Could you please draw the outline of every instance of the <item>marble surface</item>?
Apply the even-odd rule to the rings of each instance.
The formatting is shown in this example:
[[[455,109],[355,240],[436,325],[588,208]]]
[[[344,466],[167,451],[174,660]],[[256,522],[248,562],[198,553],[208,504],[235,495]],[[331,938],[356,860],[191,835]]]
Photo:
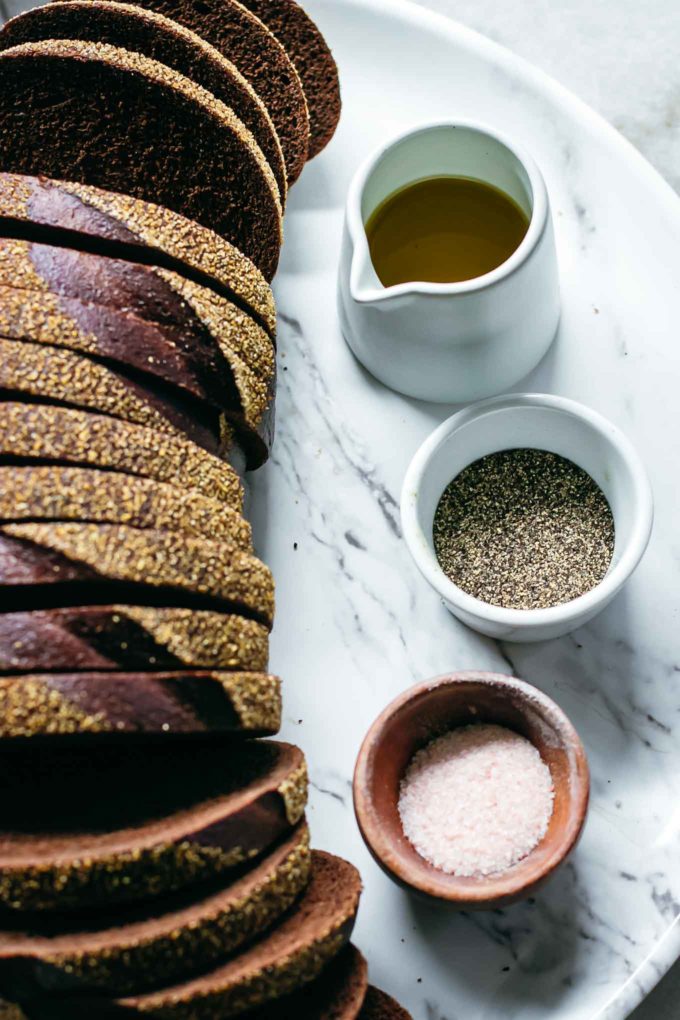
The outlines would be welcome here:
[[[680,949],[677,926],[650,964],[643,962],[680,913],[677,798],[680,749],[675,545],[673,515],[677,485],[667,468],[676,458],[680,419],[674,406],[680,356],[675,339],[680,303],[673,261],[680,238],[680,209],[675,196],[602,129],[535,80],[463,34],[448,50],[442,24],[420,38],[413,20],[396,29],[387,0],[372,17],[336,0],[314,0],[310,5],[336,48],[344,81],[346,112],[340,132],[327,153],[311,165],[291,196],[283,261],[276,285],[280,311],[279,429],[272,463],[251,480],[258,546],[277,576],[279,605],[271,662],[285,677],[286,737],[300,742],[309,756],[313,787],[310,815],[315,843],[350,857],[361,869],[366,886],[355,937],[370,958],[372,978],[403,1000],[417,1020],[531,1020],[551,1016],[574,1020],[622,1020]],[[454,112],[500,123],[533,150],[546,175],[556,222],[565,312],[557,345],[522,387],[557,392],[582,400],[615,420],[634,441],[651,471],[658,517],[649,554],[628,590],[595,622],[568,638],[537,647],[499,645],[472,634],[448,616],[415,568],[401,538],[398,505],[402,476],[415,447],[451,410],[390,394],[359,367],[340,338],[334,304],[335,276],[344,194],[357,163],[376,143],[408,123]],[[587,746],[593,773],[593,802],[584,840],[570,863],[533,902],[490,914],[455,916],[424,906],[395,889],[369,858],[356,829],[350,800],[354,755],[370,722],[389,699],[418,679],[471,666],[513,672],[548,691],[571,715]]]
[[[366,887],[355,938],[370,959],[372,979],[402,999],[418,1020],[622,1020],[680,949],[680,868],[680,769],[677,482],[680,437],[677,253],[680,236],[680,210],[667,192],[603,131],[496,54],[464,36],[447,44],[442,24],[421,36],[414,22],[394,23],[389,0],[370,18],[345,0],[311,0],[310,5],[338,51],[347,106],[341,130],[329,150],[312,164],[291,195],[284,255],[276,286],[280,310],[279,428],[272,462],[250,480],[257,549],[275,570],[279,607],[272,645],[272,665],[285,679],[285,738],[301,744],[309,756],[312,786],[310,817],[315,844],[345,855],[361,868]],[[547,176],[557,227],[565,312],[557,343],[523,388],[562,393],[591,404],[625,429],[648,463],[657,502],[656,527],[648,555],[630,587],[598,620],[567,638],[536,647],[501,645],[474,635],[449,616],[416,570],[402,541],[398,508],[401,479],[414,449],[452,408],[422,404],[387,392],[358,367],[339,335],[335,311],[335,275],[344,193],[357,162],[378,140],[408,122],[453,111],[497,120],[533,149]],[[583,843],[567,867],[531,902],[491,914],[453,915],[421,905],[395,889],[370,860],[358,834],[350,801],[353,761],[366,728],[388,700],[417,680],[453,669],[476,667],[513,673],[545,689],[569,713],[586,743],[593,774],[593,803]],[[427,0],[539,64],[609,117],[677,187],[680,183],[680,11],[675,0],[597,2],[593,0]],[[635,1020],[672,1020],[680,1015],[680,977],[671,975],[635,1014]],[[0,12],[14,13],[22,0],[0,0]],[[647,967],[644,958],[665,940]],[[617,1004],[606,1004],[625,985]]]
[[[549,73],[600,113],[629,139],[678,191],[680,187],[680,9],[676,0],[547,0],[518,0],[510,5],[499,0],[418,0],[424,7],[445,14],[499,42]]]

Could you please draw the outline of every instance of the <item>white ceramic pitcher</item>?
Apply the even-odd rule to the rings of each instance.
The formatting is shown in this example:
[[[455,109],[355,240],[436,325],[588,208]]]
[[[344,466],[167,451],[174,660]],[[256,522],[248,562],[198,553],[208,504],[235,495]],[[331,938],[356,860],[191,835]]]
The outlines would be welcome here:
[[[495,130],[469,122],[439,122],[408,131],[375,152],[356,173],[348,195],[339,276],[339,308],[344,338],[363,365],[384,384],[409,396],[440,402],[464,402],[494,395],[514,385],[536,365],[553,341],[559,321],[560,304],[553,228],[544,180],[534,160]],[[364,226],[373,212],[388,196],[411,183],[431,177],[451,175],[473,177],[495,186],[514,199],[530,219],[526,235],[510,258],[491,272],[468,281],[449,284],[419,282],[383,287],[373,268]]]

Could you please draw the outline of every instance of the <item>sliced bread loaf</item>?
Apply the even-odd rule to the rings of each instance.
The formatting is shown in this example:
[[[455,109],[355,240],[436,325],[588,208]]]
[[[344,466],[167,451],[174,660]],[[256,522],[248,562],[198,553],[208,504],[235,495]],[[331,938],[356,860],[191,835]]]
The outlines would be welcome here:
[[[18,676],[0,676],[0,738],[4,741],[37,741],[68,738],[70,742],[134,735],[166,739],[178,736],[197,736],[207,734],[237,734],[251,737],[276,734],[280,725],[280,687],[278,679],[267,674],[231,672],[192,672],[155,673],[70,673],[23,674]]]
[[[295,0],[243,0],[244,6],[261,19],[283,45],[294,64],[302,83],[308,105],[310,128],[308,159],[318,154],[330,140],[336,129],[341,114],[341,99],[337,67],[325,39],[313,21]]]
[[[358,873],[348,862],[315,850],[312,854],[312,874],[308,887],[283,920],[262,937],[224,964],[198,977],[141,995],[119,997],[114,1000],[79,995],[60,1001],[55,995],[31,1009],[31,1016],[79,1020],[96,1016],[102,1020],[115,1017],[143,1016],[165,1020],[223,1020],[243,1013],[248,1009],[283,997],[314,980],[349,940],[357,911],[361,885]],[[289,1014],[276,1012],[284,1020],[298,1020]]]
[[[52,521],[127,525],[136,528],[178,532],[195,537],[228,542],[235,548],[247,552],[252,552],[252,535],[249,523],[236,511],[196,491],[116,472],[51,465],[35,466],[0,466],[0,523],[11,523]]]
[[[66,523],[48,523],[7,524],[0,527],[0,605],[3,609],[46,608],[57,605],[109,603],[120,595],[143,604],[166,604],[191,605],[208,603],[211,608],[220,607],[271,626],[274,606],[273,580],[269,569],[253,556],[240,550],[232,541],[213,541],[173,532],[136,528],[124,525]]]
[[[144,428],[108,417],[51,405],[0,402],[0,464],[46,462],[107,468],[199,490],[210,497],[221,500],[236,510],[242,510],[243,489],[237,473],[227,464],[186,440],[164,435],[154,429]]]
[[[166,268],[214,290],[248,313],[273,337],[276,329],[276,313],[271,289],[258,269],[241,253],[212,231],[166,208],[125,195],[82,184],[0,172],[0,234],[85,251],[118,259]]]
[[[243,617],[207,611],[127,605],[82,606],[31,612],[11,612],[0,614],[0,673],[130,670],[172,670],[184,668],[197,669],[265,671],[268,663],[268,632],[266,627]]]
[[[0,33],[0,50],[24,43],[53,39],[72,39],[108,44],[139,53],[168,66],[201,86],[233,110],[258,143],[274,174],[283,204],[287,189],[285,164],[279,139],[267,109],[253,89],[233,64],[197,35],[175,22],[144,8],[101,0],[74,0],[70,3],[56,1],[46,6],[34,9],[8,21]]]
[[[32,918],[27,928],[0,930],[0,986],[9,997],[20,1001],[48,993],[52,998],[65,993],[115,995],[136,992],[178,980],[211,967],[268,928],[293,904],[308,883],[311,863],[307,825],[302,821],[286,839],[252,867],[244,870],[228,883],[181,893],[122,911],[100,914],[92,919]]]
[[[35,747],[14,752],[12,769],[0,772],[3,811],[0,827],[0,902],[11,911],[65,911],[138,901],[209,881],[263,852],[301,820],[307,796],[307,773],[302,751],[290,745],[271,741],[249,741],[225,744],[174,744],[171,755],[163,744],[63,748]]]
[[[0,170],[61,178],[121,191],[167,207],[213,229],[250,258],[269,279],[276,269],[281,241],[281,204],[273,173],[255,140],[235,114],[207,91],[162,63],[114,46],[69,40],[49,40],[21,45],[0,53]]]

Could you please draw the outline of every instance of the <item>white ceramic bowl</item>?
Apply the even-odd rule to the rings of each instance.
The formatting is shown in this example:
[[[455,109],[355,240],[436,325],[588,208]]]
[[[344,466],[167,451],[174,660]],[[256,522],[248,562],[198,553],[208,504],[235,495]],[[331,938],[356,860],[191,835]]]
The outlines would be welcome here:
[[[650,484],[639,456],[619,429],[593,410],[566,398],[540,394],[512,394],[479,402],[451,416],[429,436],[414,456],[404,480],[401,509],[404,536],[418,567],[454,615],[476,631],[507,641],[540,641],[560,636],[589,621],[611,601],[635,570],[648,544],[653,520],[653,505]],[[596,587],[574,600],[547,609],[521,610],[496,607],[470,596],[450,581],[438,564],[433,545],[432,526],[439,499],[449,482],[464,468],[481,457],[500,450],[525,447],[543,449],[568,458],[587,472],[599,485],[611,505],[615,526],[615,548],[608,573]]]
[[[467,402],[508,390],[533,369],[548,349],[557,331],[560,307],[556,253],[547,191],[542,175],[531,156],[494,128],[468,121],[450,121],[424,125],[405,132],[377,150],[356,173],[348,193],[338,281],[338,308],[344,337],[357,358],[380,381],[403,394],[432,401]],[[459,174],[488,182],[512,197],[530,218],[527,234],[512,255],[496,269],[474,279],[455,283],[414,282],[384,287],[378,278],[371,261],[365,226],[372,212],[393,192],[424,178]]]

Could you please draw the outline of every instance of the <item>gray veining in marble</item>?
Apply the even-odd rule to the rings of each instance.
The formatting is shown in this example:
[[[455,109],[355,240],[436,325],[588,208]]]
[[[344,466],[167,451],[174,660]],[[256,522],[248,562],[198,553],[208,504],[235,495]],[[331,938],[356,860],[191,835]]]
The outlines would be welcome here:
[[[675,0],[548,0],[519,0],[511,4],[496,0],[416,0],[424,7],[447,15],[497,41],[542,68],[597,110],[639,149],[676,189],[680,189],[680,66],[677,59],[680,43],[680,8]]]

